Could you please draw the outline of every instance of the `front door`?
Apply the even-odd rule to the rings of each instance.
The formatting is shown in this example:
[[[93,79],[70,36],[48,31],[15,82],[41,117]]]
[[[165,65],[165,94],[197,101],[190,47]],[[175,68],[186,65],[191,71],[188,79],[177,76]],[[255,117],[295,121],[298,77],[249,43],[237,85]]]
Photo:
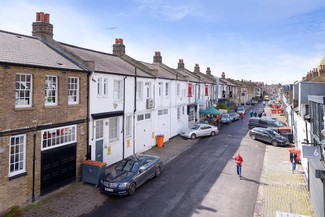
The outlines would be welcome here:
[[[104,135],[104,119],[100,119],[102,120],[96,120],[95,123],[95,156],[95,160],[98,161],[103,162],[103,153]]]

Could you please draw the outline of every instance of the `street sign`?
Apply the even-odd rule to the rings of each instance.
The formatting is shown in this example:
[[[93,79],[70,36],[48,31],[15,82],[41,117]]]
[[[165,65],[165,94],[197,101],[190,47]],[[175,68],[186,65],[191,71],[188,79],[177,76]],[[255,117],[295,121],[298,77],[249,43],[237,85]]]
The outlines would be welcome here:
[[[302,153],[304,158],[310,158],[317,159],[321,159],[321,153],[320,146],[310,146],[302,145]]]

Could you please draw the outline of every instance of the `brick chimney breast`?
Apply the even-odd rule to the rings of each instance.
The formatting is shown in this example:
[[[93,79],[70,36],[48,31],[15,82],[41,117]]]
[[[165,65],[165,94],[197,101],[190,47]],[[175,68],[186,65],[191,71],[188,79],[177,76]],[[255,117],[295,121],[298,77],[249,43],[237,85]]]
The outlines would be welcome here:
[[[221,77],[223,79],[225,79],[225,72],[222,72]]]
[[[44,14],[44,12],[37,12],[36,15],[36,21],[32,23],[32,36],[40,39],[53,40],[53,25],[49,23],[50,19],[50,14]]]
[[[153,58],[153,62],[156,63],[162,63],[162,57],[160,51],[156,51],[154,57]]]
[[[113,54],[118,56],[122,56],[125,55],[125,45],[123,43],[123,39],[119,38],[116,38],[115,40],[115,44],[113,44]]]
[[[183,61],[183,59],[179,59],[178,66],[179,71],[180,70],[184,70],[185,69],[185,65]]]

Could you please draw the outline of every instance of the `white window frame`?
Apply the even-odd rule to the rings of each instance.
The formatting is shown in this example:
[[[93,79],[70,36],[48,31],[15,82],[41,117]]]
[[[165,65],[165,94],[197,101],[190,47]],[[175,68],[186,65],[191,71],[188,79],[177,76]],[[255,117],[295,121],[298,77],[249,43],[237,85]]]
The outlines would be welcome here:
[[[180,91],[181,93],[180,88],[180,83],[177,83],[177,96],[180,97]]]
[[[109,142],[114,142],[119,140],[119,118],[117,117],[111,117],[113,118],[109,118]]]
[[[125,136],[127,137],[131,137],[132,135],[132,115],[127,115],[125,118]]]
[[[146,88],[145,86],[146,92],[146,99],[152,98],[151,97],[151,91],[152,87],[151,86],[151,82],[146,82],[145,84]]]
[[[95,139],[96,141],[104,138],[104,120],[102,119],[100,120],[95,120]]]
[[[141,81],[137,81],[136,94],[136,99],[143,99],[143,82]]]
[[[45,105],[48,106],[54,106],[58,105],[58,76],[57,76],[50,75],[45,77]]]
[[[141,114],[137,115],[137,121],[143,121],[144,119],[144,114]]]
[[[109,86],[108,82],[108,78],[104,78],[103,85],[103,94],[104,96],[108,96],[108,86]]]
[[[145,117],[146,121],[147,119],[151,119],[151,113],[145,113]]]
[[[71,105],[75,104],[79,104],[79,91],[80,93],[79,84],[79,78],[77,77],[69,77],[68,80],[68,104]]]
[[[122,81],[120,80],[114,80],[113,83],[114,81],[113,90],[113,99],[115,100],[119,100],[121,99],[122,85]]]
[[[181,107],[179,107],[181,106],[177,107],[177,120],[179,121],[181,118]]]
[[[10,137],[9,142],[9,166],[8,170],[9,174],[9,177],[15,176],[26,172],[26,135],[24,134],[19,134],[21,135],[17,135]],[[19,168],[14,168],[17,167]]]
[[[162,82],[159,82],[158,85],[158,96],[161,97],[162,97],[163,93],[163,87]]]
[[[42,151],[51,149],[69,144],[77,142],[77,126],[75,125],[71,125],[67,126],[48,129],[46,130],[42,130],[42,136],[41,149]]]
[[[18,108],[30,108],[32,107],[32,103],[33,83],[33,78],[32,74],[17,73],[16,76],[16,100],[15,107]]]
[[[169,83],[165,83],[165,95],[166,97],[169,96]]]
[[[102,96],[103,94],[103,79],[102,78],[98,78],[97,89],[97,94],[98,96]]]

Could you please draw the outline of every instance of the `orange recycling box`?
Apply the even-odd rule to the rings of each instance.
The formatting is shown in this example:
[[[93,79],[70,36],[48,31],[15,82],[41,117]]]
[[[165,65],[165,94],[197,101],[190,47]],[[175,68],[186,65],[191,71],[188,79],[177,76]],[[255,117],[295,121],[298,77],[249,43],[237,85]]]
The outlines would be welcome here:
[[[271,113],[274,114],[278,113],[277,112],[277,109],[271,109]]]

